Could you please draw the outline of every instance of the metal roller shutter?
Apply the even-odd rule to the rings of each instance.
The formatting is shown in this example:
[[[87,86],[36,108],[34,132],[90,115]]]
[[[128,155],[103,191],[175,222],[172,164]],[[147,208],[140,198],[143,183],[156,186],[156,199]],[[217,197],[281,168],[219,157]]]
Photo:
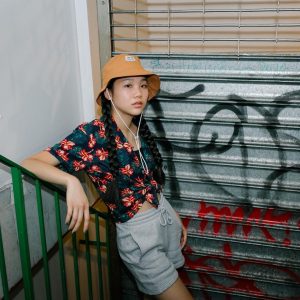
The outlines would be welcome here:
[[[167,175],[166,195],[180,214],[188,230],[188,244],[185,250],[186,264],[181,275],[193,292],[196,299],[268,299],[300,299],[300,204],[299,200],[300,164],[299,146],[300,142],[300,101],[299,76],[300,64],[297,58],[288,60],[268,59],[221,59],[197,57],[195,58],[144,58],[143,62],[145,66],[158,72],[162,79],[162,89],[157,102],[153,101],[146,114],[148,122],[155,133],[164,157]]]
[[[300,154],[300,90],[299,29],[300,1],[174,1],[125,1],[115,0],[110,2],[111,26],[104,25],[105,35],[111,30],[112,54],[128,52],[141,55],[144,67],[154,70],[162,77],[161,91],[156,100],[152,101],[146,112],[146,117],[149,125],[155,134],[164,159],[167,178],[165,194],[180,214],[188,230],[188,243],[185,250],[186,264],[180,275],[194,294],[195,299],[231,300],[242,299],[300,299]],[[137,293],[131,279],[124,272],[123,281],[123,299],[137,299]]]

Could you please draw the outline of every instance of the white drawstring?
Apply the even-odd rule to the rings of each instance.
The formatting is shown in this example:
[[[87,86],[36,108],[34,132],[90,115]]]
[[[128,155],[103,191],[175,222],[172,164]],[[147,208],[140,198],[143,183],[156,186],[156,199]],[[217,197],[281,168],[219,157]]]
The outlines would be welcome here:
[[[143,113],[141,113],[137,129],[137,131],[136,136],[133,132],[127,125],[123,119],[122,118],[113,101],[109,93],[108,92],[110,100],[114,108],[120,119],[123,123],[125,126],[133,136],[135,141],[136,146],[138,150],[140,159],[141,160],[141,164],[145,173],[148,174],[149,170],[146,162],[141,152],[141,146],[139,136],[139,132],[142,116]]]
[[[162,194],[160,201],[160,224],[163,226],[169,225],[173,224],[173,220],[168,211],[165,207],[164,204],[164,197]]]
[[[161,208],[160,220],[160,224],[163,226],[166,226],[167,224],[171,225],[173,222],[173,221],[169,213],[163,205]]]

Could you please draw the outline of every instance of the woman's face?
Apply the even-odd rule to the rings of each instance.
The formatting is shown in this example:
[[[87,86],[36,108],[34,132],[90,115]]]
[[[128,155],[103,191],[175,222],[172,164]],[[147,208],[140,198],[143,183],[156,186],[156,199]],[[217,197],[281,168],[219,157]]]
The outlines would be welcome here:
[[[106,90],[105,98],[112,100],[115,106],[123,117],[129,116],[132,117],[136,116],[142,113],[147,103],[148,97],[148,86],[146,78],[143,76],[138,76],[134,77],[129,77],[119,78],[114,81],[113,85],[111,90]],[[112,110],[113,115],[115,115],[114,110]],[[109,93],[111,97],[106,94]]]

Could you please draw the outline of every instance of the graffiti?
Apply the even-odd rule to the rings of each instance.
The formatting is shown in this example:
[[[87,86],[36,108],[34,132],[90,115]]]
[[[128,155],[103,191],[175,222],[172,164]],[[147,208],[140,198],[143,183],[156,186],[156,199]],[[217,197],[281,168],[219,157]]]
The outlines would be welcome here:
[[[162,148],[172,158],[176,152],[190,155],[193,174],[209,185],[213,185],[218,194],[222,194],[223,198],[237,199],[230,204],[220,201],[216,204],[213,200],[207,201],[198,198],[199,206],[194,211],[193,216],[184,216],[182,220],[189,233],[188,245],[185,249],[186,264],[180,275],[184,282],[198,293],[200,299],[212,299],[210,291],[214,290],[223,295],[221,299],[232,299],[231,295],[246,295],[259,299],[286,299],[293,300],[300,299],[300,269],[291,263],[286,264],[283,256],[281,262],[276,261],[276,257],[285,255],[287,250],[296,260],[300,258],[300,216],[299,209],[282,207],[281,200],[282,192],[289,192],[290,187],[286,184],[290,173],[300,173],[300,164],[289,161],[286,140],[292,140],[293,146],[300,146],[300,141],[297,137],[278,129],[281,125],[279,116],[282,111],[294,102],[298,103],[300,96],[300,89],[277,97],[266,108],[263,104],[248,100],[236,95],[228,95],[226,103],[214,105],[210,108],[203,119],[194,121],[189,134],[190,143],[183,145],[169,141],[160,118],[165,116],[160,101],[150,103],[157,114],[157,119],[154,123],[155,131],[159,133],[161,137],[159,141]],[[261,117],[260,125],[269,135],[272,142],[272,150],[278,153],[278,165],[275,169],[270,168],[266,176],[261,178],[259,187],[255,187],[249,178],[248,171],[251,166],[249,162],[249,146],[245,134],[245,127],[249,122],[247,112],[250,107]],[[233,147],[240,147],[240,195],[235,193],[210,174],[203,158],[207,154],[224,154]],[[202,129],[211,122],[216,115],[223,111],[230,111],[237,119],[232,125],[231,135],[224,144],[218,131],[212,131],[210,139],[205,143],[197,143]],[[200,84],[191,90],[176,96],[161,90],[160,96],[183,101],[204,91],[205,87]],[[180,181],[174,173],[169,180],[170,199],[181,199]],[[215,238],[216,243],[212,246],[210,254],[200,250],[202,240],[208,243]],[[166,170],[176,170],[173,160],[169,158],[166,162]],[[259,206],[255,205],[252,198],[263,199],[265,204]],[[257,278],[263,274],[270,276],[266,280]],[[300,193],[300,189],[294,188],[293,192]],[[281,288],[277,286],[276,281],[279,280]],[[266,251],[261,247],[266,244]],[[240,254],[242,248],[245,253]],[[255,188],[256,194],[252,195]]]
[[[243,184],[243,191],[245,194],[242,198],[247,200],[249,197],[247,190],[249,185],[247,178],[246,169],[249,164],[248,157],[248,151],[243,128],[247,123],[246,107],[250,107],[262,116],[264,120],[264,128],[269,133],[279,157],[280,166],[275,170],[271,171],[269,175],[263,179],[263,187],[257,196],[263,199],[267,198],[272,186],[277,179],[278,181],[277,185],[279,190],[281,184],[284,180],[284,175],[290,172],[300,172],[300,168],[299,164],[287,165],[286,149],[281,145],[281,139],[288,138],[293,139],[295,145],[300,146],[300,140],[295,137],[287,136],[281,136],[277,131],[276,126],[280,124],[278,116],[281,111],[288,106],[292,100],[299,100],[300,96],[300,89],[275,98],[272,103],[276,108],[267,110],[261,104],[250,101],[236,95],[228,95],[228,102],[234,102],[237,104],[220,104],[216,105],[209,110],[203,120],[194,122],[190,134],[190,140],[195,141],[194,146],[185,147],[173,144],[165,138],[161,146],[166,149],[171,153],[175,151],[188,154],[199,154],[195,158],[194,171],[206,176],[213,183],[225,193],[229,196],[234,196],[212,179],[201,163],[198,163],[203,155],[207,153],[221,154],[226,152],[233,146],[233,142],[236,141],[240,147],[243,164],[242,172]],[[218,143],[219,134],[215,132],[212,133],[210,142],[202,146],[196,143],[202,127],[207,123],[212,120],[215,115],[224,110],[230,111],[235,114],[238,119],[233,126],[232,134],[226,145]],[[204,91],[204,85],[198,85],[190,91],[176,96],[162,91],[162,96],[174,97],[176,99],[183,100],[195,95],[200,92]],[[155,130],[163,136],[166,136],[163,125],[159,120],[154,124]],[[160,102],[153,102],[152,106],[161,118],[164,114]],[[174,186],[172,189],[174,195],[178,195],[179,189]],[[172,168],[168,162],[166,168]]]
[[[194,252],[190,245],[185,248],[186,269],[196,270],[199,281],[203,287],[211,287],[220,289],[225,292],[232,293],[247,291],[259,298],[266,299],[279,299],[273,298],[262,290],[257,287],[257,283],[255,279],[245,277],[242,272],[259,265],[262,270],[270,270],[275,271],[286,279],[294,282],[300,285],[300,273],[298,274],[286,267],[281,267],[277,265],[256,259],[250,258],[246,260],[232,261],[233,251],[229,242],[224,242],[222,251],[220,255],[206,255],[196,259],[192,259]],[[221,226],[226,226],[226,232],[229,236],[233,236],[237,229],[239,223],[242,223],[242,233],[246,239],[249,235],[254,225],[258,227],[263,233],[267,241],[273,243],[277,243],[281,242],[283,246],[287,247],[291,245],[291,241],[288,237],[290,231],[285,229],[286,237],[279,241],[270,232],[265,226],[287,225],[293,214],[291,211],[279,213],[273,208],[261,209],[263,208],[254,208],[246,217],[245,210],[241,207],[237,207],[232,213],[229,207],[223,207],[219,208],[201,201],[199,206],[198,217],[200,219],[199,232],[200,234],[205,232],[209,221],[207,218],[213,218],[213,233],[216,237],[220,234]],[[230,273],[231,285],[224,285],[224,283],[216,281],[215,274],[224,275]],[[192,285],[186,270],[181,270],[181,277],[187,285]],[[188,228],[192,219],[187,217],[183,219],[184,225]],[[283,299],[299,299],[299,297],[290,296]],[[218,263],[218,268],[212,265],[213,261]],[[205,299],[211,299],[204,293]]]
[[[272,298],[266,293],[258,288],[256,280],[243,274],[247,270],[259,265],[262,270],[270,270],[275,271],[280,274],[287,280],[300,284],[300,273],[298,274],[286,267],[281,267],[275,264],[270,263],[261,260],[250,258],[246,260],[230,260],[233,256],[233,251],[229,242],[224,242],[222,251],[220,255],[205,255],[198,258],[192,258],[194,253],[193,249],[188,245],[185,250],[186,265],[186,269],[181,271],[181,277],[187,285],[192,285],[186,270],[196,270],[199,281],[203,287],[211,287],[220,289],[225,292],[230,292],[234,293],[246,291],[259,298],[266,299],[279,299],[277,298]],[[226,232],[229,236],[233,236],[238,226],[238,222],[242,223],[242,231],[246,239],[248,237],[254,225],[261,229],[267,241],[273,243],[280,242],[263,226],[276,225],[286,225],[292,216],[292,212],[284,212],[278,215],[272,207],[265,210],[258,208],[254,208],[252,212],[246,218],[244,209],[238,206],[232,214],[228,207],[217,208],[216,206],[208,205],[203,201],[201,201],[198,212],[198,216],[200,220],[199,233],[205,233],[208,222],[207,217],[211,215],[213,218],[213,232],[215,236],[219,236],[221,227],[226,226]],[[217,274],[230,277],[231,285],[223,285],[222,280],[218,281],[215,278]],[[281,241],[283,246],[287,247],[291,245],[291,240],[287,237]],[[188,228],[192,218],[187,217],[183,219],[184,225]],[[292,296],[284,299],[299,299],[299,297]],[[288,237],[289,230],[284,231]],[[214,267],[217,261],[218,268]],[[211,299],[206,295],[205,299]],[[236,223],[229,223],[232,221]]]
[[[222,224],[225,224],[226,228],[227,234],[231,236],[234,234],[239,223],[242,223],[242,231],[245,238],[249,236],[254,224],[260,228],[265,236],[266,239],[270,242],[275,242],[275,239],[269,231],[265,226],[266,225],[270,226],[279,225],[286,225],[292,216],[292,212],[283,212],[278,214],[274,208],[267,208],[264,212],[264,209],[260,208],[254,207],[248,216],[245,215],[245,210],[241,207],[237,207],[232,214],[230,208],[226,207],[218,208],[212,205],[208,205],[203,201],[201,201],[199,206],[198,215],[201,220],[199,231],[204,232],[206,228],[208,221],[204,218],[210,214],[212,214],[215,221],[213,227],[214,234],[219,234]],[[289,243],[284,239],[284,245]],[[223,223],[222,220],[223,219],[228,223]]]
[[[268,295],[258,287],[256,280],[250,276],[241,276],[245,270],[250,269],[254,266],[260,265],[262,270],[272,269],[278,273],[283,273],[287,281],[289,280],[300,283],[300,276],[286,268],[253,259],[234,261],[230,260],[232,253],[229,243],[224,243],[224,252],[227,257],[223,257],[215,255],[205,256],[194,260],[190,259],[188,255],[186,255],[186,267],[192,270],[197,270],[197,279],[201,282],[203,287],[217,288],[227,293],[233,292],[234,293],[247,291],[250,294],[260,299],[279,299],[274,296]],[[222,275],[227,274],[231,274],[230,284],[225,285],[220,279],[219,282],[217,276],[211,276],[211,274],[217,274]],[[182,280],[188,285],[192,285],[193,283],[190,279],[185,270],[181,270],[180,273]],[[285,300],[294,300],[299,299],[298,294],[297,296],[286,297]],[[212,266],[212,261],[218,262],[218,268]],[[194,252],[190,248],[185,252],[190,253]],[[204,292],[205,299],[211,299]]]

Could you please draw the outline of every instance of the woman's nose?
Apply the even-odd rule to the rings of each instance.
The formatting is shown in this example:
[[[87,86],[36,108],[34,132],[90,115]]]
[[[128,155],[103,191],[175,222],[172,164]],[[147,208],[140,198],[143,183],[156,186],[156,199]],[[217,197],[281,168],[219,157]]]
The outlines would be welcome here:
[[[142,87],[138,86],[136,86],[134,90],[135,96],[141,96],[142,94]]]

